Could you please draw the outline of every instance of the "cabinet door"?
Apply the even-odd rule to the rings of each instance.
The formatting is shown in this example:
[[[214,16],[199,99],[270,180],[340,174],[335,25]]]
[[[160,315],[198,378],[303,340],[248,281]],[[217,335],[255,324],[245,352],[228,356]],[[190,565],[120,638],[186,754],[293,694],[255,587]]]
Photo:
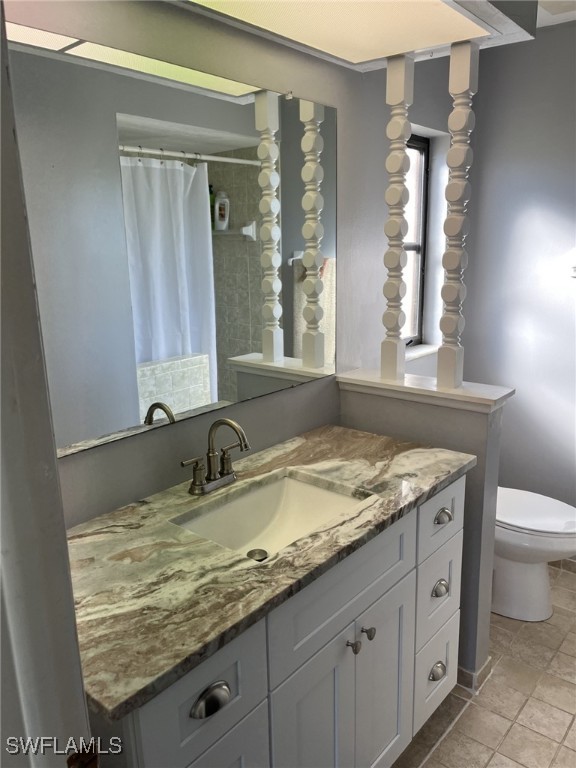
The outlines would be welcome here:
[[[269,768],[268,703],[264,702],[253,711],[191,764],[187,768],[244,768],[248,766],[252,768]]]
[[[354,765],[354,666],[355,657],[351,648],[346,645],[347,641],[354,641],[354,627],[350,625],[316,654],[274,691],[271,695],[272,764],[277,768],[348,768]]]
[[[363,613],[356,622],[356,637],[362,640],[362,648],[356,659],[356,768],[362,768],[390,766],[412,739],[412,723],[415,625],[415,573],[412,572]],[[369,639],[375,629],[373,640]]]

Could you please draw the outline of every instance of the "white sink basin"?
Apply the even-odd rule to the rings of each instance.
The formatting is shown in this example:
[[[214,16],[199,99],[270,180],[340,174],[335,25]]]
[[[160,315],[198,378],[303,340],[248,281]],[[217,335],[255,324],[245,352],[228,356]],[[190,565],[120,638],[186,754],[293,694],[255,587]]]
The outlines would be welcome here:
[[[359,499],[326,489],[294,477],[279,474],[269,476],[264,484],[260,482],[235,489],[236,493],[225,501],[207,499],[194,517],[182,516],[172,521],[200,536],[213,541],[234,551],[246,554],[252,550],[265,550],[264,555],[257,559],[265,559],[300,538],[309,534],[329,521],[340,513],[352,509],[358,505]]]

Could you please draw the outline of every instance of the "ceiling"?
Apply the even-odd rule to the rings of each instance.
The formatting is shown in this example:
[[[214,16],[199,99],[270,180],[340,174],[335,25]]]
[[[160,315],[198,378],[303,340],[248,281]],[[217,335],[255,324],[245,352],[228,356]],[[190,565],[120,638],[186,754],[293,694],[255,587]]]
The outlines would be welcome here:
[[[538,7],[537,26],[541,27],[576,21],[576,0],[539,0]]]
[[[204,10],[224,21],[237,21],[255,31],[268,33],[275,39],[293,42],[311,50],[350,65],[363,65],[398,54],[441,46],[456,42],[488,36],[490,29],[456,4],[443,0],[308,0],[187,0],[197,10]]]
[[[160,147],[167,151],[183,151],[210,155],[236,149],[256,146],[259,142],[258,135],[248,136],[230,132],[174,123],[131,115],[117,114],[117,120],[119,143],[123,145],[149,147]]]

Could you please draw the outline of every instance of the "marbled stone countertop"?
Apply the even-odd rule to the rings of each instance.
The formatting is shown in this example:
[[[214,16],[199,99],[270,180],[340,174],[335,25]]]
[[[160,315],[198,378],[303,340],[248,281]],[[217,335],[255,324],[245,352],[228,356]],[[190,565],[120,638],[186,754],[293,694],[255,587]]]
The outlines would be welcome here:
[[[68,533],[71,568],[84,681],[90,707],[111,718],[118,719],[148,701],[273,609],[405,514],[463,474],[477,462],[474,456],[428,447],[335,426],[325,426],[234,462],[239,480],[204,497],[192,497],[188,492],[190,481],[72,528]],[[358,505],[260,564],[196,535],[171,521],[199,509],[202,504],[223,498],[272,471],[285,469],[307,475],[314,483],[358,498]]]

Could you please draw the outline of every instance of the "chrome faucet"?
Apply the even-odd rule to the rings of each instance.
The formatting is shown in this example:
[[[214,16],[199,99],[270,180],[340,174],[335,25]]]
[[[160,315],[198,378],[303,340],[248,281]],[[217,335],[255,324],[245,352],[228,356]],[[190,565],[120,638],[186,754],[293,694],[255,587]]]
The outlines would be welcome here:
[[[238,423],[230,419],[222,418],[215,421],[210,427],[208,437],[208,450],[206,456],[206,467],[203,461],[203,457],[198,457],[181,462],[181,467],[193,466],[193,479],[188,492],[195,495],[202,495],[231,483],[237,478],[233,468],[229,451],[237,447],[242,451],[250,450],[250,446],[245,432]],[[215,447],[215,439],[216,433],[221,426],[229,426],[236,434],[239,440],[221,449],[220,456]]]
[[[160,410],[165,413],[170,423],[175,423],[175,418],[173,412],[169,406],[162,402],[153,402],[150,406],[145,417],[144,422],[145,425],[152,425],[154,420],[154,414],[156,410]]]

